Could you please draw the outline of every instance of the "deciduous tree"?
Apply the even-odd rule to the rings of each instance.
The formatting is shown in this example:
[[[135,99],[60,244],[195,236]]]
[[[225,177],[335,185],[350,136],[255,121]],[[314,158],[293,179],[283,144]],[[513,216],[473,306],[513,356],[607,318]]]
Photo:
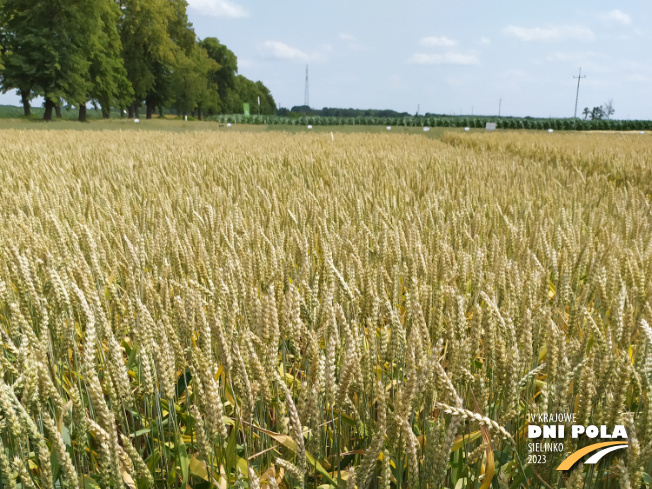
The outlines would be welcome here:
[[[51,120],[53,109],[64,99],[76,105],[85,100],[89,87],[90,47],[88,41],[94,24],[92,20],[94,16],[94,0],[4,0],[2,7],[6,33],[9,40],[10,49],[5,56],[5,64],[3,89],[17,88],[27,100],[36,88],[45,98],[45,120]]]
[[[103,118],[109,118],[111,106],[123,107],[133,99],[133,90],[127,78],[127,74],[122,57],[122,46],[117,24],[121,15],[120,7],[112,0],[94,0],[95,4],[94,12],[95,18],[88,20],[94,24],[88,41],[90,49],[89,86],[85,101],[79,105],[79,119],[83,121],[86,117],[86,101],[95,100],[101,105]]]
[[[170,0],[121,0],[121,8],[123,13],[120,24],[120,32],[122,41],[124,57],[124,64],[127,71],[128,79],[132,86],[135,99],[130,106],[130,116],[137,116],[137,109],[141,102],[155,90],[157,82],[161,80],[161,66],[170,66],[175,62],[174,49],[174,43],[168,34],[168,26],[174,14],[174,7]]]
[[[219,64],[219,69],[215,72],[211,74],[211,79],[217,86],[222,108],[223,113],[228,105],[228,100],[229,91],[235,90],[235,79],[237,75],[238,68],[236,55],[229,49],[225,45],[221,44],[217,38],[210,37],[204,39],[199,42],[200,46],[205,49],[209,57]]]
[[[220,66],[211,59],[202,47],[195,45],[189,56],[179,50],[178,58],[173,77],[174,85],[175,106],[178,112],[185,115],[196,111],[200,120],[204,111],[219,108],[219,96],[216,85],[211,80],[211,76]]]
[[[235,79],[235,85],[234,89],[230,90],[227,97],[227,112],[232,113],[241,113],[243,109],[243,103],[249,103],[253,113],[257,113],[258,101],[258,97],[260,97],[260,114],[272,115],[276,113],[276,104],[269,90],[260,81],[254,82],[241,75],[237,75]]]
[[[613,106],[613,101],[614,100],[610,99],[602,106],[603,110],[604,116],[606,119],[610,119],[610,118],[615,112],[615,110]]]

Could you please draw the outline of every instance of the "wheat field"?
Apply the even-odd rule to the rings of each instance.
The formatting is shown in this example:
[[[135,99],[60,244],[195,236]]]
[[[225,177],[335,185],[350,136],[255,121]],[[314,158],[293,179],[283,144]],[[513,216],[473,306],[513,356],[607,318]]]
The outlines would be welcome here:
[[[381,488],[574,488],[648,488],[652,485],[652,219],[650,214],[652,146],[647,136],[548,134],[446,134],[441,142],[417,135],[350,134],[98,132],[5,130],[0,135],[0,486],[11,488]],[[528,418],[541,413],[574,413],[579,424],[626,427],[629,446],[594,465],[580,463],[570,471],[554,470],[566,456],[592,440],[563,439],[563,449],[534,464],[527,436]]]

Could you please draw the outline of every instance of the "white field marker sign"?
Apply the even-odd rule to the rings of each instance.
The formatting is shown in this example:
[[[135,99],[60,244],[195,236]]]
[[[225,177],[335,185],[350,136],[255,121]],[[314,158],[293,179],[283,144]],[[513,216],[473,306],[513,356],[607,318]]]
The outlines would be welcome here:
[[[470,129],[469,127],[465,127],[464,129],[467,133],[468,131],[469,133]]]
[[[186,114],[184,117],[184,121],[186,121],[187,123],[188,118]]]
[[[640,131],[640,134],[643,135],[646,133],[644,131]]]
[[[391,130],[391,126],[387,126],[386,130],[387,128],[387,130]]]
[[[233,125],[231,123],[227,123],[227,127],[231,127]]]
[[[308,129],[312,129],[314,127],[312,125],[308,125],[307,127]]]
[[[423,127],[423,131],[426,132],[430,131],[430,127]]]
[[[134,119],[134,123],[139,123],[140,122],[139,119]]]
[[[553,133],[554,132],[553,129],[548,129],[549,134],[550,133]]]

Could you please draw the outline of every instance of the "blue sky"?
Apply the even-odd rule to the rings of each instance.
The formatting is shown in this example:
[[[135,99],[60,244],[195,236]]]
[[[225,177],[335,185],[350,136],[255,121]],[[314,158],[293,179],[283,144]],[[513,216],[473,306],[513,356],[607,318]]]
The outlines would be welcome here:
[[[267,84],[279,105],[287,107],[303,104],[306,63],[310,68],[310,106],[318,107],[388,108],[415,113],[419,104],[421,112],[457,114],[496,114],[502,97],[502,115],[553,117],[573,116],[578,67],[588,76],[581,82],[579,108],[597,106],[613,98],[616,118],[652,118],[652,4],[649,0],[610,2],[604,1],[492,2],[403,0],[399,2],[383,0],[284,0],[278,3],[267,0],[189,0],[189,16],[199,37],[219,37],[238,57],[240,74]],[[2,103],[18,99],[8,94],[0,97]]]

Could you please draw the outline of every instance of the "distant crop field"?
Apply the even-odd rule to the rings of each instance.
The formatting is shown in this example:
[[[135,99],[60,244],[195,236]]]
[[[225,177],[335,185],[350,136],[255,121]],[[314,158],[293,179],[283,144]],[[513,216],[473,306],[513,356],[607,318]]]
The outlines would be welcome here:
[[[171,119],[162,120],[156,117],[150,120],[140,119],[137,124],[132,120],[115,118],[107,120],[93,120],[83,123],[72,120],[57,120],[50,122],[23,118],[5,119],[0,118],[0,130],[6,129],[27,130],[52,130],[93,131],[110,130],[133,131],[153,131],[188,132],[202,131],[233,133],[252,132],[256,133],[265,132],[302,133],[366,133],[379,134],[383,133],[398,134],[420,134],[426,137],[438,139],[446,132],[464,132],[464,128],[451,128],[437,127],[429,128],[429,132],[424,132],[422,127],[391,126],[389,131],[386,126],[342,125],[321,125],[310,128],[306,125],[277,125],[232,123],[229,127],[227,122],[205,121],[187,121]],[[485,129],[472,129],[468,132],[481,132]]]
[[[27,488],[421,488],[650,488],[652,465],[652,219],[652,146],[648,135],[425,132],[420,128],[332,131],[327,127],[221,127],[216,123],[109,121],[84,124],[58,121],[50,125],[0,121],[0,486]],[[604,427],[595,438],[531,439],[530,427],[551,416],[563,416],[555,425]],[[592,465],[585,457],[568,470],[556,470],[573,452],[625,431],[627,446]]]

